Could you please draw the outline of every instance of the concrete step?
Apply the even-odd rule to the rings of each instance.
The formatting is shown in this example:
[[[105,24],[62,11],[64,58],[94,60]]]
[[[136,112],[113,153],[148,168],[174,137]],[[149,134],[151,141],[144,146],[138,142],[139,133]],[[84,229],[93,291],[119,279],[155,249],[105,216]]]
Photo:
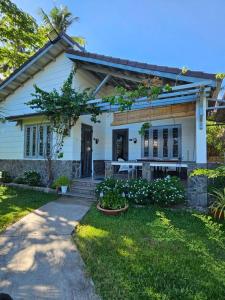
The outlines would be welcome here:
[[[73,180],[72,185],[70,186],[83,187],[87,187],[96,188],[97,184],[101,182],[102,181],[90,180],[81,179],[79,180]]]
[[[80,194],[90,195],[95,196],[95,188],[91,187],[78,186],[74,185],[72,185],[70,190],[71,192],[75,192],[76,194],[76,192]]]
[[[69,193],[68,191],[65,195],[64,193],[63,196],[68,196],[87,201],[95,202],[96,200],[95,196],[93,195],[89,195],[83,194],[76,192],[69,191]]]

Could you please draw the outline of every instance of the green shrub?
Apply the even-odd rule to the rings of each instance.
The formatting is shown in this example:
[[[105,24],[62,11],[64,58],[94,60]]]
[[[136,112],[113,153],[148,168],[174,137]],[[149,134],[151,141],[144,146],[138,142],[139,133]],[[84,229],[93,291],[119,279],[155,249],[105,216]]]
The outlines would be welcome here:
[[[153,181],[150,183],[151,193],[151,199],[153,204],[156,204],[162,206],[169,206],[181,203],[183,203],[185,198],[184,188],[179,178],[175,177],[171,177],[167,176],[166,178],[162,179],[157,179]]]
[[[108,178],[106,179],[97,185],[96,190],[95,190],[97,198],[99,199],[101,194],[103,194],[104,195],[110,191],[112,191],[117,190],[122,196],[122,193],[126,193],[128,189],[128,181],[124,180],[120,180],[112,178]]]
[[[225,166],[221,166],[214,169],[196,169],[189,175],[192,176],[206,176],[208,179],[208,191],[211,192],[215,189],[223,190],[225,187]]]
[[[126,206],[127,202],[125,196],[123,197],[117,190],[111,191],[110,189],[104,196],[99,199],[99,203],[101,207],[105,209],[109,209],[113,210],[123,208]]]
[[[64,186],[68,186],[70,185],[70,181],[68,177],[66,176],[60,176],[62,177],[58,177],[55,181],[54,180],[53,187],[57,188],[58,187]]]
[[[20,176],[18,177],[16,177],[13,181],[14,183],[21,184],[26,184],[25,178]]]
[[[137,204],[143,205],[144,204],[150,204],[151,202],[151,185],[147,180],[141,179],[136,179],[134,180],[130,180],[128,183],[128,191],[127,191],[126,195],[130,202]]]
[[[9,172],[2,170],[4,171],[0,171],[0,182],[4,183],[8,183],[12,182],[12,178],[10,174],[9,173]]]
[[[24,183],[25,183],[31,186],[40,186],[41,184],[41,177],[39,173],[35,171],[29,170],[31,171],[28,171],[24,172]]]

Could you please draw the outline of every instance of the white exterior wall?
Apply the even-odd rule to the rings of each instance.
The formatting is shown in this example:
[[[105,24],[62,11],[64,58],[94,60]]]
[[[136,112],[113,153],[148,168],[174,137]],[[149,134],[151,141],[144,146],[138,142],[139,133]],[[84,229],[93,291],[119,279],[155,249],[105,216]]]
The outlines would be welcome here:
[[[106,160],[112,160],[112,129],[129,129],[129,139],[137,138],[137,143],[135,144],[131,141],[129,141],[129,151],[128,149],[129,156],[129,160],[133,160],[141,158],[141,137],[138,132],[140,129],[143,123],[137,123],[118,126],[111,126],[113,119],[113,114],[106,114],[105,143],[105,156],[104,154]],[[188,117],[186,118],[179,118],[159,120],[153,121],[151,122],[152,126],[171,125],[175,125],[180,124],[182,128],[182,138],[181,142],[182,152],[182,160],[189,161],[195,161],[195,117]]]
[[[67,78],[73,67],[73,63],[62,54],[55,59],[57,60],[50,63],[41,71],[19,88],[3,102],[1,104],[1,108],[5,116],[19,115],[32,113],[36,112],[24,103],[28,102],[32,98],[31,93],[35,91],[33,85],[36,84],[41,88],[48,91],[52,90],[54,88],[59,89]],[[24,159],[24,130],[20,126],[16,126],[16,122],[5,122],[4,124],[0,123],[0,159]],[[79,121],[75,129],[72,129],[70,137],[66,137],[63,150],[64,155],[62,159],[67,160],[79,159],[80,155],[80,151],[78,147],[77,141],[80,141]],[[95,89],[99,82],[96,78],[89,73],[81,70],[78,70],[74,79],[74,86],[79,89],[90,88]],[[24,120],[23,125],[42,123],[44,119],[35,117]],[[106,93],[107,89],[103,90],[102,92]],[[96,130],[99,128],[96,124]]]
[[[129,141],[129,160],[141,159],[142,146],[141,137],[138,132],[140,129],[143,123],[137,123],[118,126],[111,126],[113,119],[113,113],[105,113],[100,116],[101,123],[97,123],[95,124],[90,121],[90,116],[82,116],[79,120],[76,125],[71,132],[71,136],[73,136],[73,149],[72,160],[80,160],[81,144],[81,123],[87,124],[93,126],[93,138],[98,138],[100,142],[96,145],[93,140],[93,160],[112,160],[112,135],[113,129],[129,129],[129,138],[137,138],[137,143],[135,144],[131,141]],[[152,126],[171,125],[181,125],[182,131],[181,143],[182,151],[182,160],[187,161],[195,161],[195,117],[188,117],[186,118],[166,119],[164,120],[152,121]]]
[[[94,124],[90,120],[90,116],[82,116],[71,130],[71,135],[65,139],[63,151],[64,155],[62,160],[80,160],[81,148],[81,123],[88,124],[93,126],[93,138],[98,138],[100,143],[96,144],[93,140],[93,160],[112,160],[112,129],[129,128],[129,138],[137,138],[137,143],[129,142],[129,159],[133,160],[141,157],[141,136],[137,133],[143,123],[139,123],[120,126],[111,126],[113,115],[112,113],[105,113],[100,117],[101,123]],[[31,94],[34,90],[33,85],[36,84],[45,90],[49,91],[54,88],[59,89],[68,76],[73,66],[72,62],[62,54],[57,59],[46,66],[45,69],[39,72],[11,95],[1,104],[6,116],[33,113],[34,111],[24,104],[31,99]],[[15,122],[7,122],[4,124],[0,124],[0,159],[24,159],[24,130],[17,126]],[[195,161],[195,117],[189,118],[172,119],[155,121],[151,122],[153,126],[178,124],[182,126],[182,160]],[[74,86],[81,89],[88,88],[96,88],[99,82],[96,78],[89,73],[78,69],[74,81]],[[44,122],[44,118],[35,118],[27,119],[22,124],[35,124]],[[113,90],[108,87],[104,87],[99,94],[100,97]]]

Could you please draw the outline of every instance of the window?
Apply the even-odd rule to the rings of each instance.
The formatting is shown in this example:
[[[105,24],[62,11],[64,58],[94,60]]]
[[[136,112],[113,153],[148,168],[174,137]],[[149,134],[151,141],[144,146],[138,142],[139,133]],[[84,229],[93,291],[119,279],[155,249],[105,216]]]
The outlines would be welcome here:
[[[50,155],[51,149],[52,139],[52,135],[50,125],[44,124],[46,125],[33,125],[25,126],[25,152],[24,150],[25,157],[32,158],[42,158],[46,155]]]
[[[181,159],[181,125],[169,125],[167,126],[151,127],[148,131],[147,129],[143,138],[143,149],[142,153],[144,158],[157,159]]]

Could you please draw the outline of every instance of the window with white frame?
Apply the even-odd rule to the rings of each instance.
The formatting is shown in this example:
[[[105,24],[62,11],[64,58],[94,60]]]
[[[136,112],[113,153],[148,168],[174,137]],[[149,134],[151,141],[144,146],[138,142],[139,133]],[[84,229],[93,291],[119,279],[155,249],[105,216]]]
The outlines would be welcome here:
[[[24,156],[27,158],[43,158],[50,155],[51,148],[52,142],[52,134],[50,125],[46,124],[41,124],[35,125],[37,124],[33,125],[29,125],[25,126],[25,137]]]
[[[151,129],[146,130],[144,135],[142,139],[142,157],[152,159],[160,159],[164,160],[169,159],[181,159],[182,154],[181,153],[181,125],[170,125],[166,126],[149,127]]]

